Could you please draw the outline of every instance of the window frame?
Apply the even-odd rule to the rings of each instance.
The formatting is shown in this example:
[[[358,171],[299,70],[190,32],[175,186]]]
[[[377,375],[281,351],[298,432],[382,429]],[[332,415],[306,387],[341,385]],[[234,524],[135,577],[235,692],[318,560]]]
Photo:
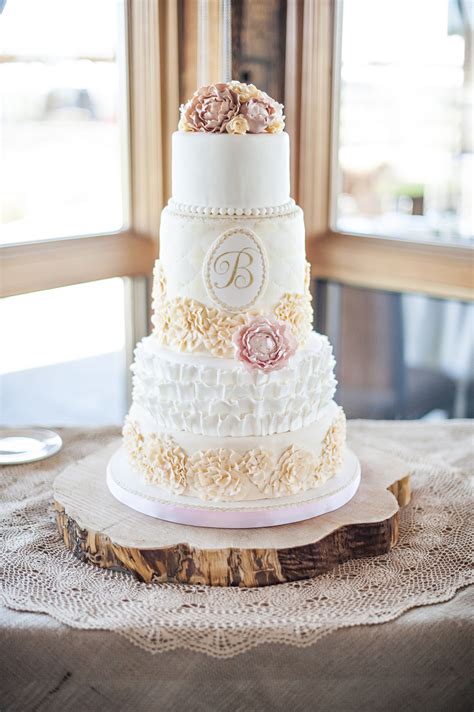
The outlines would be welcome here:
[[[187,32],[188,53],[178,55],[178,19],[191,29],[196,24],[196,3],[188,0],[125,0],[125,22],[129,165],[128,187],[130,223],[127,229],[106,234],[60,238],[0,247],[1,276],[0,297],[118,276],[150,276],[158,250],[160,212],[170,194],[171,155],[169,137],[175,126],[181,77],[181,95],[187,95],[195,82],[195,66],[190,60],[195,51],[195,36]],[[337,0],[288,0],[285,93],[287,128],[292,140],[292,177],[293,195],[305,211],[308,256],[313,266],[313,277],[357,286],[408,292],[420,292],[431,296],[473,300],[472,252],[469,248],[338,232],[331,229],[331,197],[334,193],[335,135],[337,116],[338,49],[341,39],[339,15],[343,4]],[[209,23],[218,22],[219,6],[217,0],[210,0]],[[213,38],[211,75],[217,71],[218,40]]]
[[[337,0],[288,0],[285,99],[288,131],[292,141],[292,183],[294,196],[305,212],[308,258],[312,265],[312,276],[316,279],[333,281],[354,286],[402,292],[423,293],[430,296],[470,301],[474,299],[473,288],[472,251],[469,247],[417,242],[405,239],[394,239],[373,235],[363,235],[341,232],[331,228],[331,204],[334,194],[338,116],[338,101],[339,63],[342,24],[340,18],[344,4]]]
[[[0,246],[0,297],[4,297],[114,277],[139,276],[150,278],[158,251],[159,221],[161,211],[170,194],[171,157],[169,136],[177,122],[178,90],[178,10],[176,0],[125,0],[124,40],[126,56],[126,112],[128,116],[127,142],[129,158],[125,181],[129,198],[125,195],[125,211],[130,217],[128,228],[110,233],[59,238]]]

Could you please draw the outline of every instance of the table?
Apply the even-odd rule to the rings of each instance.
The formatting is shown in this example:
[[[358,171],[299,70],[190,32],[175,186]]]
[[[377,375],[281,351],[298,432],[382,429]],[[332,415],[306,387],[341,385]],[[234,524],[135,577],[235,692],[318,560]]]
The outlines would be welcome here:
[[[470,611],[473,600],[472,588],[462,588],[448,601],[410,609],[395,620],[378,625],[363,625],[335,630],[307,647],[296,647],[278,642],[259,645],[225,660],[195,651],[179,649],[151,654],[111,630],[83,630],[65,625],[48,614],[0,608],[0,709],[5,710],[37,711],[142,710],[213,710],[227,712],[254,710],[315,710],[336,712],[348,710],[405,710],[471,710],[474,696],[470,670],[472,666],[472,625]],[[425,458],[431,468],[444,466],[446,473],[459,466],[466,467],[466,452],[472,448],[466,423],[434,424],[381,423],[371,424],[360,422],[350,424],[350,437],[355,441],[367,432],[383,435],[408,448],[415,459]],[[96,433],[65,430],[62,434],[66,442],[65,463],[83,451],[81,443],[88,442],[89,450],[118,434],[112,428]],[[45,487],[57,466],[52,460],[36,466],[36,487]],[[26,597],[16,605],[32,610],[32,601]],[[378,570],[384,572],[384,561],[378,561]],[[19,467],[18,478],[27,471]],[[362,598],[361,607],[368,605]]]

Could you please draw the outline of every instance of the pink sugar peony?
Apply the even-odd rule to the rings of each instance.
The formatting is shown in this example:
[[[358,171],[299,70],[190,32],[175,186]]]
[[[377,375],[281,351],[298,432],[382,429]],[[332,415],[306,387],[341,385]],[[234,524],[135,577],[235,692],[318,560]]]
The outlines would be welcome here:
[[[186,131],[200,131],[218,133],[224,132],[228,123],[239,113],[239,100],[237,95],[226,83],[217,83],[200,88],[186,104],[181,107],[181,124]]]
[[[271,98],[264,92],[260,92],[260,96],[250,99],[241,106],[240,111],[241,115],[244,116],[248,123],[250,133],[262,133],[271,130],[272,124],[278,122],[283,128],[283,106]]]
[[[287,324],[278,321],[270,316],[257,316],[234,333],[233,342],[238,357],[245,367],[251,370],[256,368],[265,373],[280,369],[285,366],[289,359],[296,352],[297,342]]]

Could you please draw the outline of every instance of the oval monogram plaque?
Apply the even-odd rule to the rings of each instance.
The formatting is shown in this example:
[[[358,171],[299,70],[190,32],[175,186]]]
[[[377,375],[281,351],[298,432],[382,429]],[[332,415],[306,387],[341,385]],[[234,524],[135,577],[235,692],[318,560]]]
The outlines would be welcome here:
[[[207,291],[211,300],[225,310],[237,312],[250,307],[261,297],[267,285],[268,273],[267,260],[263,244],[254,232],[246,228],[239,227],[230,229],[217,238],[210,248],[205,259],[203,269],[203,276]]]

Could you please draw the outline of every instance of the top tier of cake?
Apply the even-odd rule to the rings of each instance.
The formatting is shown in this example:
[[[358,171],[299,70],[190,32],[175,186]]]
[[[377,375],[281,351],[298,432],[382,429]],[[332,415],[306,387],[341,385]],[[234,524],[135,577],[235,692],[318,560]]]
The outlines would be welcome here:
[[[289,137],[286,132],[236,135],[220,133],[190,132],[178,131],[173,134],[172,147],[172,198],[175,204],[196,208],[200,207],[218,211],[253,211],[261,209],[283,209],[290,201],[289,152]]]
[[[284,131],[284,106],[253,85],[235,81],[213,84],[199,88],[187,102],[180,107],[179,131],[173,134],[172,147],[172,207],[177,207],[179,211],[208,215],[229,215],[261,216],[285,213],[290,210],[289,137]]]

